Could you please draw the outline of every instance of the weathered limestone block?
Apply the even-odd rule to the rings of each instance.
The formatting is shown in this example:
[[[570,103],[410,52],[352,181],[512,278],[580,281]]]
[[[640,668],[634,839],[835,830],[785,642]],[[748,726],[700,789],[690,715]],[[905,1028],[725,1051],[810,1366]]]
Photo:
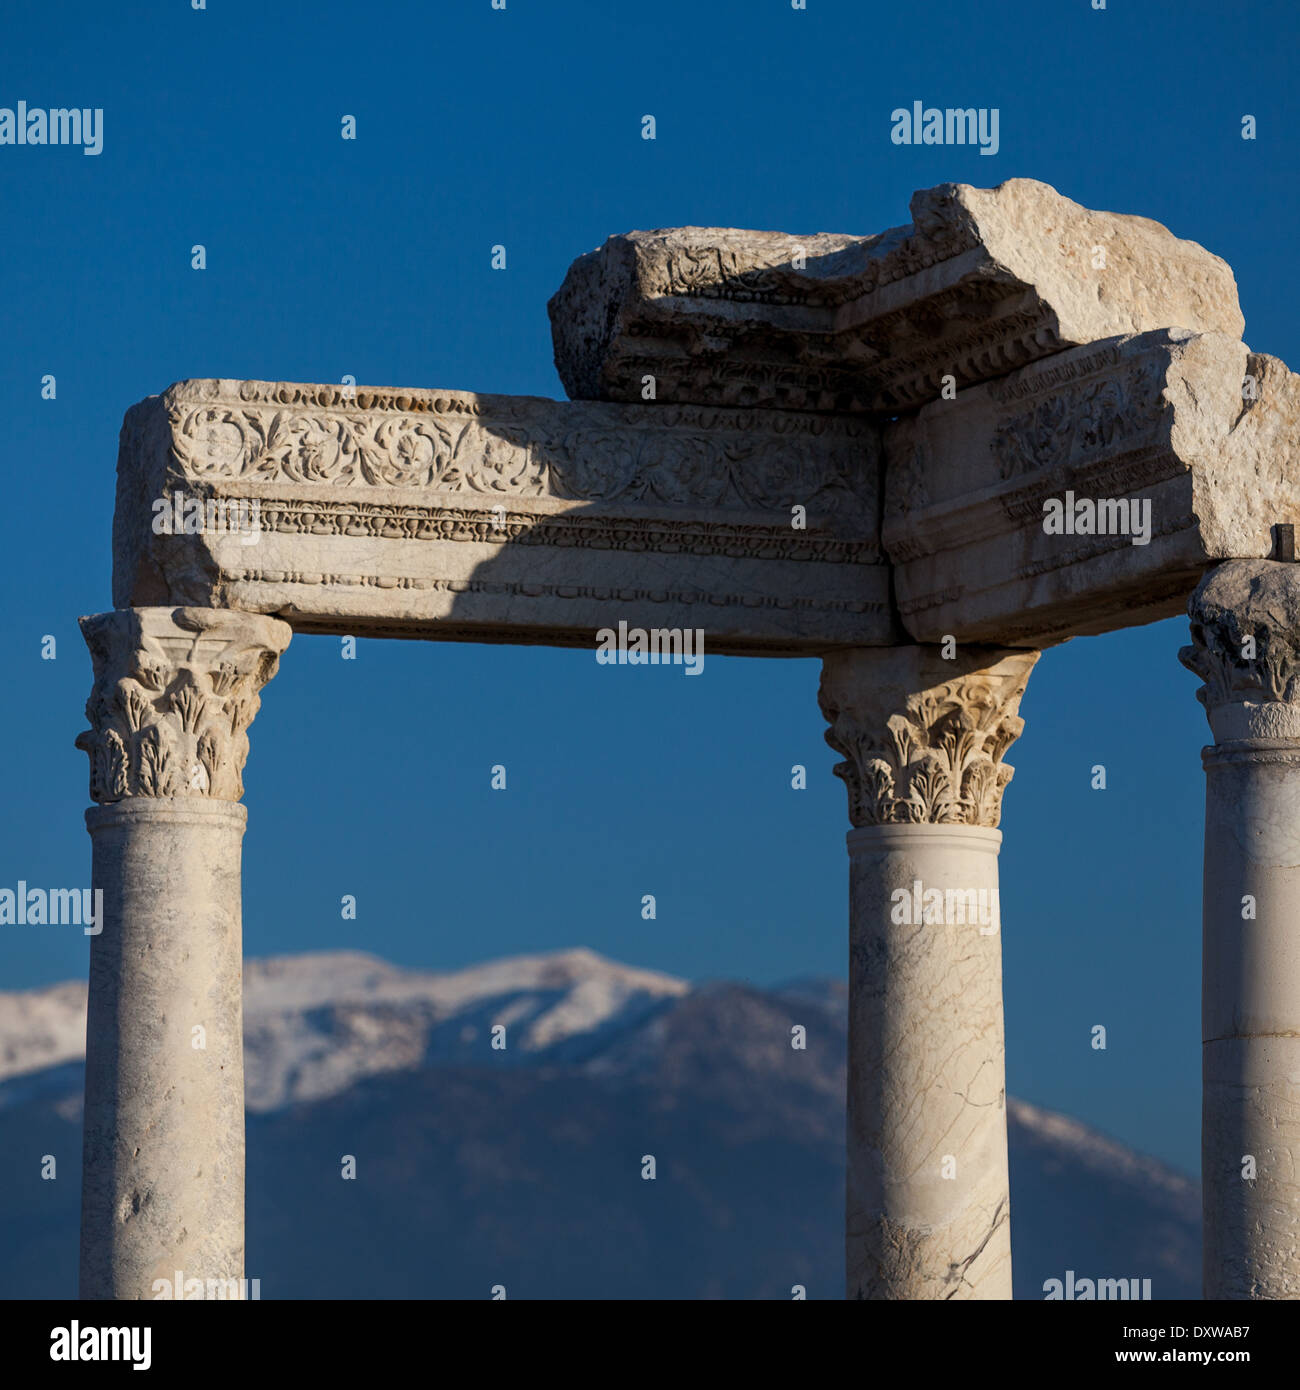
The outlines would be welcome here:
[[[1202,752],[1206,775],[1202,1008],[1203,1068],[1202,1176],[1204,1219],[1204,1294],[1209,1299],[1300,1299],[1300,565],[1241,560],[1216,567],[1202,581],[1189,604],[1192,641],[1179,658],[1205,682],[1199,692],[1216,741]]]
[[[1052,353],[1101,339],[1173,326],[1240,337],[1244,327],[1231,270],[1221,259],[1146,218],[1090,211],[1033,179],[1012,179],[990,190],[949,183],[913,194],[912,224],[872,236],[808,235],[690,227],[618,235],[574,263],[550,305],[556,364],[568,395],[576,399],[642,401],[644,377],[654,377],[657,400],[891,414],[937,399],[946,374],[962,386],[984,381]]]
[[[1002,759],[1024,726],[1017,709],[1038,653],[972,647],[945,661],[937,648],[908,647],[832,654],[824,660],[820,697],[828,743],[846,758],[835,770],[849,790],[850,915],[846,1245],[848,1297],[859,1299],[1004,1299],[1012,1297],[998,870],[1000,800],[1013,771]]]
[[[628,407],[446,392],[206,380],[180,383],[128,411],[122,432],[114,536],[114,601],[120,605],[177,603],[275,613],[302,630],[587,645],[614,617],[648,628],[702,628],[711,651],[775,654],[890,642],[897,635],[878,540],[879,436],[873,424],[853,417],[672,406]],[[206,526],[199,534],[155,534],[157,508],[180,493],[181,507],[245,503],[257,534]]]
[[[1222,334],[1197,335],[1174,329],[1094,343],[1028,366],[997,381],[970,388],[887,427],[883,542],[894,565],[898,610],[910,636],[919,641],[993,641],[1029,647],[1177,615],[1207,566],[1224,558],[1266,557],[1273,551],[1277,523],[1300,523],[1300,383],[1284,364]]]
[[[81,621],[94,664],[95,682],[86,712],[92,727],[76,741],[90,756],[93,806],[85,815],[93,845],[92,886],[103,894],[102,930],[91,938],[87,1032],[80,1283],[83,1299],[153,1299],[156,1280],[200,1279],[208,1297],[239,1297],[244,1268],[244,1127],[240,868],[245,809],[239,804],[249,725],[292,632],[283,622],[259,615],[196,609],[137,609],[105,613]]]

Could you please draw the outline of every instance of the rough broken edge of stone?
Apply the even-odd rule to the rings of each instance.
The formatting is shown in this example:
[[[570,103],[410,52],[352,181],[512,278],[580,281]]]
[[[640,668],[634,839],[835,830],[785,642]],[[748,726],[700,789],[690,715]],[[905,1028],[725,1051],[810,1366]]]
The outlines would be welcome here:
[[[864,420],[686,407],[628,407],[439,391],[406,391],[222,380],[182,382],[130,409],[122,429],[114,536],[114,601],[117,606],[171,604],[230,607],[282,616],[298,630],[587,646],[604,626],[703,627],[709,649],[740,654],[812,654],[837,647],[889,643],[899,639],[878,544],[879,436]],[[231,536],[153,534],[153,501],[178,489],[190,497],[259,500],[265,529],[254,546]],[[626,477],[650,476],[660,495],[619,494]],[[732,491],[720,496],[710,462],[725,453]],[[792,528],[790,504],[807,500],[808,529]],[[335,445],[351,440],[346,469]],[[448,457],[435,468],[429,461],[440,447]],[[551,486],[555,464],[568,485]]]
[[[1035,180],[1011,179],[990,190],[949,183],[913,194],[913,224],[866,237],[687,227],[619,235],[575,261],[549,305],[557,370],[572,399],[641,401],[645,376],[653,376],[657,400],[893,414],[938,398],[946,373],[962,387],[987,380],[1055,352],[1101,339],[1171,327],[1241,337],[1244,327],[1231,268],[1223,260],[1144,217],[1091,211]],[[807,258],[804,270],[793,268],[796,248]],[[1093,265],[1100,247],[1105,268]]]
[[[1179,615],[1206,567],[1224,559],[1265,558],[1273,552],[1275,524],[1300,522],[1300,381],[1279,361],[1222,334],[1196,335],[1174,329],[1090,344],[968,390],[887,427],[883,543],[892,563],[900,618],[913,640],[937,643],[950,634],[964,641],[1036,646]],[[1136,547],[1127,536],[1048,535],[1043,532],[1043,501],[1069,492],[1077,497],[1151,499],[1152,540]],[[1256,399],[1242,397],[1245,378],[1253,379]]]

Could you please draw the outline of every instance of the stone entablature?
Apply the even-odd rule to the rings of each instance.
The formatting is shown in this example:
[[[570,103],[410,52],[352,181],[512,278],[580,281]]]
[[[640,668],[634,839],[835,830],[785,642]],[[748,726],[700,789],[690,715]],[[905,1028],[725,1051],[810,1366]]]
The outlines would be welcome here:
[[[612,612],[648,627],[702,626],[716,651],[818,651],[837,646],[887,643],[896,637],[878,539],[879,437],[875,426],[858,418],[705,407],[630,407],[441,391],[405,391],[200,379],[181,383],[131,409],[124,422],[119,459],[114,595],[118,605],[180,603],[273,612],[306,629],[587,644]],[[259,534],[154,534],[154,503],[177,493],[187,498],[256,502]]]
[[[859,417],[689,406],[620,406],[442,392],[346,391],[343,387],[231,381],[181,382],[129,411],[122,434],[115,550],[115,602],[230,607],[280,614],[300,629],[587,645],[617,604],[620,616],[646,627],[704,627],[716,652],[816,654],[846,647],[958,641],[1031,647],[1177,614],[1206,567],[1224,558],[1267,558],[1279,524],[1299,524],[1300,385],[1283,364],[1222,335],[1163,330],[1063,352],[888,424],[881,430]],[[257,503],[259,535],[153,533],[154,504],[172,498]],[[1049,531],[1044,508],[1076,499],[1098,508],[1096,529]],[[1106,525],[1113,503],[1145,519],[1144,537]]]
[[[551,308],[565,378],[651,349],[695,381],[701,405],[660,389],[653,403],[562,402],[458,392],[221,380],[184,381],[131,409],[122,430],[115,542],[115,604],[219,606],[278,614],[302,630],[587,646],[613,616],[648,629],[703,628],[715,652],[792,655],[944,639],[1029,648],[1175,614],[1210,563],[1270,555],[1278,523],[1300,522],[1293,485],[1300,390],[1284,364],[1246,349],[1230,270],[1217,258],[1144,219],[1091,212],[1033,181],[1013,180],[991,191],[946,184],[913,197],[914,225],[873,236],[804,238],[805,267],[783,264],[784,235],[692,228],[620,238],[577,263]],[[895,383],[876,403],[846,402],[897,416],[823,412],[841,396],[751,388],[780,357],[779,373],[845,371]],[[257,504],[259,536],[154,533],[152,507],[165,495],[192,502]],[[1075,498],[1097,508],[1148,508],[1150,531],[1141,544],[1111,526],[1051,532],[1043,508]],[[945,373],[965,388],[940,395]]]
[[[1204,570],[1220,559],[1268,557],[1278,523],[1300,523],[1299,384],[1283,364],[1223,335],[1171,329],[1091,343],[937,402],[887,427],[882,544],[893,565],[900,619],[916,642],[957,640],[1033,647],[1179,614]],[[1047,508],[1071,508],[1066,532],[1048,530]],[[1140,508],[1147,534],[1138,537],[1130,526]],[[1078,507],[1093,508],[1093,520],[1073,519]]]

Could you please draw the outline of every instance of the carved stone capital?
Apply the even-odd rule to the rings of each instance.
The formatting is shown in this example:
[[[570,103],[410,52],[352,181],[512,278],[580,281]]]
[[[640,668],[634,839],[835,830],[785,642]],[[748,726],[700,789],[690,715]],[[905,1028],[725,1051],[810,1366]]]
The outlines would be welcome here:
[[[1014,772],[1002,759],[1024,726],[1016,711],[1039,652],[988,648],[967,648],[950,661],[942,659],[939,648],[914,646],[889,649],[861,649],[825,657],[818,702],[831,727],[824,733],[828,744],[847,759],[834,769],[848,787],[850,819],[854,827],[899,823],[997,827],[1003,791]]]
[[[202,797],[238,801],[243,795],[242,771],[248,752],[248,729],[260,705],[258,691],[274,676],[292,629],[278,619],[230,610],[193,608],[123,608],[79,620],[91,654],[95,680],[85,713],[91,726],[75,740],[90,758],[90,797],[98,803],[115,803],[131,797]]]
[[[1247,739],[1300,740],[1300,565],[1265,560],[1242,560],[1223,563],[1206,574],[1188,603],[1192,644],[1179,650],[1179,660],[1205,683],[1197,692],[1218,743]]]

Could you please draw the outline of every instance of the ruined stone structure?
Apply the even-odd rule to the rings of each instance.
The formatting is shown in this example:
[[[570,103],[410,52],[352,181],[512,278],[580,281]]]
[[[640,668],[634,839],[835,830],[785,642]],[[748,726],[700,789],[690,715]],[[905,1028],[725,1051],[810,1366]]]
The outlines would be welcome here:
[[[821,708],[848,792],[850,947],[847,1239],[850,1298],[1009,1298],[1011,1287],[999,930],[961,907],[996,888],[1000,814],[1022,695],[1042,647],[1192,609],[1186,664],[1200,677],[1214,742],[1207,750],[1204,1031],[1205,1293],[1222,1298],[1300,1298],[1300,583],[1291,536],[1300,518],[1300,388],[1284,364],[1247,349],[1231,271],[1221,260],[1146,219],[1092,212],[1029,180],[986,191],[952,184],[915,195],[911,224],[869,238],[690,228],[623,235],[577,261],[549,307],[567,402],[455,392],[218,380],[184,381],[130,409],[122,431],[114,535],[114,611],[82,620],[96,675],[88,706],[93,884],[105,891],[105,927],[91,946],[81,1292],[87,1297],[148,1298],[154,1277],[239,1278],[243,1273],[240,853],[248,728],[293,631],[588,646],[602,627],[699,628],[714,653],[821,656]],[[260,532],[157,533],[157,503],[256,505]],[[192,1025],[206,1028],[206,1051],[187,1046]],[[894,909],[919,884],[917,915]]]

